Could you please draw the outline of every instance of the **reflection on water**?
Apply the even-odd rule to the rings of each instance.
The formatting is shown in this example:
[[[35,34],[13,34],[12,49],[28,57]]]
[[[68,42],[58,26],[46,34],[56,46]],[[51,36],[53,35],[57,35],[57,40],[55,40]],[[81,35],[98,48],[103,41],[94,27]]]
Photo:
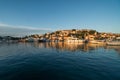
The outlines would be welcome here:
[[[120,46],[108,46],[105,44],[89,44],[91,43],[87,44],[77,43],[72,43],[60,42],[56,43],[54,42],[40,43],[34,42],[36,43],[9,43],[5,44],[7,43],[3,44],[0,44],[0,47],[4,45],[8,45],[7,46],[14,44],[15,45],[24,44],[26,46],[30,46],[30,45],[36,48],[52,48],[57,50],[64,51],[65,50],[74,52],[77,51],[81,51],[88,52],[92,50],[95,50],[99,48],[103,48],[109,50],[109,49],[113,49],[119,53],[120,53]]]
[[[60,43],[49,42],[51,43],[7,43],[9,44],[4,43],[0,43],[0,80],[120,80],[120,56],[118,56],[118,53],[120,53],[120,46],[107,46],[103,44],[71,44],[59,42]],[[82,54],[84,53],[93,53],[91,54]],[[71,54],[74,53],[76,54]]]
[[[52,48],[62,51],[66,50],[70,51],[74,51],[72,52],[77,51],[83,51],[87,52],[93,50],[97,50],[95,49],[102,48],[106,49],[110,50],[108,49],[113,49],[119,53],[120,53],[120,46],[108,46],[105,44],[89,44],[91,43],[87,44],[84,44],[80,43],[82,44],[74,43],[69,43],[59,42],[57,43],[53,42],[49,42],[47,43],[31,43],[31,45],[35,46],[33,47],[43,48],[41,47],[48,48]],[[30,45],[29,43],[25,43],[27,46],[27,44]]]
[[[113,49],[119,53],[120,53],[120,46],[106,46],[106,49]]]

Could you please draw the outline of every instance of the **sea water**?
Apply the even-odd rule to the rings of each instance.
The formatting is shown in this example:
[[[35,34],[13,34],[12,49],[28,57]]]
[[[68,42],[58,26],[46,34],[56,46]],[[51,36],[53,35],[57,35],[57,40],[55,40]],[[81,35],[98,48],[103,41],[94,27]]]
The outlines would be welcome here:
[[[120,46],[109,46],[97,44],[82,44],[70,43],[72,44],[64,43],[60,42],[62,43],[48,42],[50,43],[0,43],[0,80],[120,80]]]

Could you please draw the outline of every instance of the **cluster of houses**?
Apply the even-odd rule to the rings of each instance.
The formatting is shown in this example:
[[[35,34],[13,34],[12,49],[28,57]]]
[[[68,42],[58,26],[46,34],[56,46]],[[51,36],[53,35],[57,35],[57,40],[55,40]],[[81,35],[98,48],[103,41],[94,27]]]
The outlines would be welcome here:
[[[61,42],[76,43],[87,43],[85,42],[94,43],[99,43],[107,41],[112,41],[110,40],[119,39],[120,41],[120,34],[108,33],[102,32],[102,33],[95,31],[97,30],[92,30],[84,29],[80,30],[74,29],[70,29],[72,30],[59,30],[54,32],[42,34],[43,35],[36,34],[28,36],[22,37],[12,37],[10,36],[0,37],[0,42]],[[116,44],[118,44],[117,42]]]
[[[104,40],[104,41],[108,40],[112,40],[118,38],[116,37],[120,37],[120,34],[107,33],[101,32],[103,33],[100,33],[95,30],[90,30],[86,29],[80,30],[73,29],[71,30],[59,30],[54,32],[48,33],[46,33],[42,35],[37,35],[39,34],[31,35],[23,38],[22,37],[20,41],[37,42],[35,41],[42,42],[60,42],[61,41],[66,42],[64,41],[73,42],[85,42],[86,40],[86,42],[90,41],[99,40]]]

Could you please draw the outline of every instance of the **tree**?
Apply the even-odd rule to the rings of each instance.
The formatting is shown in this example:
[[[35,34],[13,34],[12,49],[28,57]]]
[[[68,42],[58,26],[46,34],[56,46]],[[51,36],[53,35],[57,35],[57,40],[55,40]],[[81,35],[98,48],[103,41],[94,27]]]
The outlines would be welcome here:
[[[72,31],[76,31],[76,29],[72,29]]]
[[[2,40],[3,39],[0,35],[0,40]]]
[[[97,30],[90,30],[89,33],[90,35],[94,35],[96,31]]]

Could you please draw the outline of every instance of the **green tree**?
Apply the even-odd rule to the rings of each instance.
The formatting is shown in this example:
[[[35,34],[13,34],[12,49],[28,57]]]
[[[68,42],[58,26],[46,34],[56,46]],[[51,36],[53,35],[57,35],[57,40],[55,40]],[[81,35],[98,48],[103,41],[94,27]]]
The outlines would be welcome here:
[[[90,30],[89,33],[90,35],[94,35],[96,31],[97,30]]]

